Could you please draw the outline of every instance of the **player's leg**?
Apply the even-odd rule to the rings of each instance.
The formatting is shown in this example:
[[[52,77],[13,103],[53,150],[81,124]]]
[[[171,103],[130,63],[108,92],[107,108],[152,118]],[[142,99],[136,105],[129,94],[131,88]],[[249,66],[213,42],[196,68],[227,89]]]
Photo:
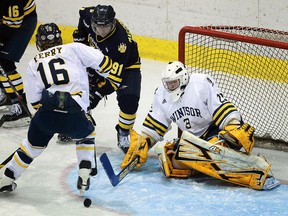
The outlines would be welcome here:
[[[6,74],[15,88],[19,95],[23,98],[22,103],[20,103],[18,98],[14,90],[10,85],[9,81],[4,76],[0,76],[0,80],[1,84],[2,85],[5,92],[7,98],[9,98],[12,104],[11,110],[10,113],[3,115],[1,120],[3,120],[3,122],[11,121],[15,121],[22,118],[29,117],[30,113],[25,112],[26,108],[28,110],[25,96],[23,88],[23,82],[21,76],[16,70],[15,63],[12,61],[8,60],[0,59],[0,63]],[[3,102],[4,106],[5,102]]]
[[[53,131],[50,131],[45,125],[41,123],[42,115],[41,111],[38,111],[33,118],[30,125],[27,138],[23,139],[19,149],[14,153],[13,157],[10,162],[6,166],[4,172],[0,181],[0,192],[9,191],[13,191],[16,187],[15,180],[19,178],[22,173],[27,169],[34,159],[36,157],[40,155],[47,146],[49,141],[53,136]],[[51,116],[46,116],[47,119],[51,119]]]
[[[129,136],[129,130],[132,129],[135,122],[136,117],[136,113],[138,109],[141,87],[141,74],[139,69],[134,69],[132,70],[128,70],[123,78],[122,84],[117,92],[118,105],[120,109],[118,121],[118,124],[116,125],[118,145],[122,150],[125,154],[128,150],[130,145]]]
[[[69,136],[76,140],[76,152],[79,170],[78,171],[78,176],[77,187],[81,193],[89,189],[90,183],[90,176],[95,176],[97,173],[97,167],[95,149],[95,138],[96,134],[94,130],[93,120],[91,120],[91,116],[82,112],[77,112],[79,113],[69,114],[70,116],[65,124],[65,130],[58,131]]]
[[[10,99],[6,93],[2,84],[0,80],[0,108],[1,106],[12,105],[12,103]]]
[[[23,103],[19,103],[18,97],[17,96],[4,76],[0,76],[0,81],[2,84],[7,95],[8,94],[12,102],[11,113],[3,116],[3,120],[8,121],[13,121],[17,120],[21,118],[27,117],[32,114],[26,112],[25,110],[29,110],[21,106],[27,106],[27,101],[26,103],[23,87],[23,82],[21,76],[16,69],[15,62],[19,62],[25,51],[31,38],[36,27],[37,21],[37,17],[29,17],[22,23],[21,27],[18,31],[18,33],[9,38],[3,38],[3,46],[1,47],[0,58],[0,64],[3,68],[9,78],[17,91],[24,98]]]

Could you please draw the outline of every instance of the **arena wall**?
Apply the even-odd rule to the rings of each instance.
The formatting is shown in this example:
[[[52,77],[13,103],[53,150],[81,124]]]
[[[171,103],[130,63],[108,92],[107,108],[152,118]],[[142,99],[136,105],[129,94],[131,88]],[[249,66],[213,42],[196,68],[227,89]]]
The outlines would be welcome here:
[[[169,61],[177,59],[177,43],[178,33],[181,28],[186,25],[194,26],[205,25],[235,25],[270,28],[279,30],[288,31],[287,20],[288,16],[287,12],[288,6],[288,1],[282,0],[232,0],[175,0],[120,0],[95,1],[89,0],[84,1],[80,0],[45,0],[45,1],[36,1],[39,20],[39,23],[54,22],[60,26],[64,36],[65,42],[72,42],[72,32],[77,25],[79,16],[78,11],[83,6],[93,6],[99,4],[109,4],[113,6],[116,12],[116,16],[128,27],[139,45],[139,49],[142,57],[152,59],[163,61]]]

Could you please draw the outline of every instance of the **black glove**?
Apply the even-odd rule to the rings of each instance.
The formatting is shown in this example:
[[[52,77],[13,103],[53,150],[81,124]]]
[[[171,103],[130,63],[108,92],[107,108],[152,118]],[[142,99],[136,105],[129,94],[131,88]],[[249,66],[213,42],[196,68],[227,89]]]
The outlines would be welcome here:
[[[90,91],[89,97],[90,103],[90,109],[94,109],[98,104],[100,100],[104,97],[102,94],[97,91]]]
[[[89,84],[92,88],[96,87],[97,89],[98,85],[96,84],[103,82],[105,82],[105,78],[97,73],[95,69],[89,67],[87,68],[86,69],[88,74]]]
[[[74,42],[78,42],[88,45],[88,41],[86,35],[81,32],[80,33],[78,29],[77,29],[73,31],[73,36],[72,34]]]

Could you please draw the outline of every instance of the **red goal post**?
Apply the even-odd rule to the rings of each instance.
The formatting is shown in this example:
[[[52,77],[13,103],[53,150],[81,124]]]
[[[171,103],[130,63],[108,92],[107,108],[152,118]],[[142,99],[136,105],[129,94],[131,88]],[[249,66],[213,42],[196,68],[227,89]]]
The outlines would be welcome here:
[[[197,27],[185,26],[179,31],[178,46],[178,60],[187,65],[190,73],[203,73],[211,75],[215,80],[223,93],[239,110],[242,114],[245,122],[249,123],[255,127],[255,134],[257,137],[266,138],[288,142],[288,32],[254,27],[230,26],[201,26]]]

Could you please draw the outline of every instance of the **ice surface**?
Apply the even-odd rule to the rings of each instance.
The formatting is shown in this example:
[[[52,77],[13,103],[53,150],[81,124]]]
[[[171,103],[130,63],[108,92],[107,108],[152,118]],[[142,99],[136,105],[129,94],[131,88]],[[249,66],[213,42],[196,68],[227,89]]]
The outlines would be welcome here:
[[[80,197],[76,188],[77,174],[75,144],[60,144],[56,142],[56,136],[54,136],[46,150],[36,159],[17,181],[18,187],[13,193],[0,194],[0,216],[20,216],[24,215],[37,216],[65,216],[128,215],[139,215],[143,216],[154,215],[189,215],[193,216],[202,215],[208,216],[213,215],[246,215],[275,215],[279,216],[287,215],[288,186],[284,184],[270,191],[258,191],[236,186],[206,177],[185,180],[169,179],[165,178],[160,171],[154,150],[149,151],[150,156],[146,165],[140,169],[135,170],[123,179],[118,186],[112,187],[99,161],[98,162],[99,174],[91,179],[91,188],[85,195],[93,201],[90,209],[83,206],[84,199]],[[124,153],[116,146],[116,132],[114,128],[117,123],[119,110],[115,98],[115,94],[111,94],[105,104],[103,100],[93,112],[97,125],[96,130],[97,136],[96,140],[97,156],[105,151],[108,155],[117,174]],[[142,66],[142,76],[143,80],[140,104],[136,122],[135,129],[139,130],[150,105],[154,90],[161,82],[160,77],[161,72],[166,63],[143,59]],[[4,161],[19,145],[21,141],[26,135],[27,127],[14,129],[0,128],[0,162]],[[252,152],[263,154],[272,165],[272,170],[276,178],[284,182],[288,183],[287,162],[288,154],[283,152],[255,148]],[[34,46],[29,46],[18,68],[25,81],[25,72],[28,62],[36,53]],[[176,134],[177,128],[174,126],[171,132],[167,135],[166,139],[171,140]]]

